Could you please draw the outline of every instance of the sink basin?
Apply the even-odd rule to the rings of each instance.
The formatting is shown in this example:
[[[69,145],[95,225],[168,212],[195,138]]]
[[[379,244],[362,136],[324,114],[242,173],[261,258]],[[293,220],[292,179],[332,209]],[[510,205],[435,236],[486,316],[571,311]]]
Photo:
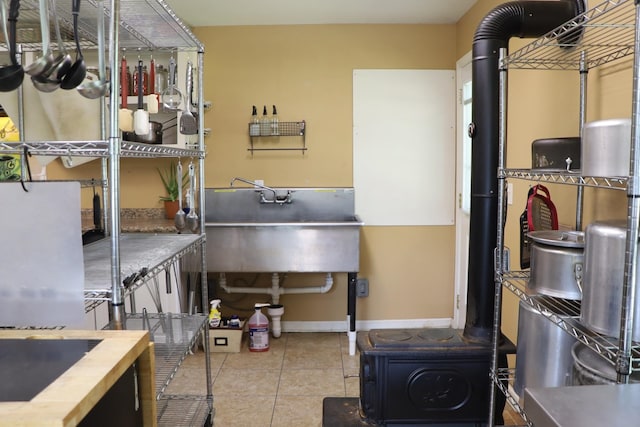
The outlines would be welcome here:
[[[207,270],[215,272],[359,272],[359,236],[362,223],[355,213],[354,188],[275,188],[278,196],[290,194],[290,203],[263,203],[260,199],[273,200],[273,192],[261,189],[229,187],[231,188],[205,188],[207,249]]]

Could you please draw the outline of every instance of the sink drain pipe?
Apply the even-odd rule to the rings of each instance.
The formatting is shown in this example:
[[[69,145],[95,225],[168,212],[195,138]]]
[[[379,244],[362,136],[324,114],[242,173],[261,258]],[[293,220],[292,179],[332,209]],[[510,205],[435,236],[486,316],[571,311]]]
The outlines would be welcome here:
[[[248,287],[230,286],[227,282],[225,273],[220,273],[219,278],[219,285],[225,292],[230,293],[269,294],[272,298],[272,304],[279,304],[280,295],[287,294],[305,294],[316,293],[323,294],[328,292],[332,289],[334,281],[331,273],[326,273],[325,280],[325,284],[320,286],[304,287],[288,287],[286,288],[280,287],[280,278],[279,273],[272,273],[271,287]]]

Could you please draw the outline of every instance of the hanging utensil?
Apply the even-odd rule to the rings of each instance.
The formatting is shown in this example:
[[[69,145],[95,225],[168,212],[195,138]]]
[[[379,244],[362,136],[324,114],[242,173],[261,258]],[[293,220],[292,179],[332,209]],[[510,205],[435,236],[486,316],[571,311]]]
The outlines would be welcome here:
[[[3,0],[0,10],[2,14],[2,23],[9,49],[10,59],[12,64],[0,68],[0,91],[7,92],[17,89],[22,83],[24,79],[24,69],[18,62],[16,56],[16,25],[19,12],[19,0],[11,0],[8,21],[8,36],[7,33],[6,4]]]
[[[104,8],[102,0],[98,0],[97,5],[97,31],[98,53],[98,61],[99,65],[98,76],[98,81],[85,80],[77,89],[80,94],[86,98],[91,99],[96,99],[107,94],[109,85],[106,81],[105,48],[104,33]]]
[[[189,212],[186,217],[186,224],[189,229],[194,233],[198,228],[198,215],[196,214],[195,199],[194,193],[195,189],[195,170],[194,166],[192,162],[190,162],[188,167],[189,169],[189,187],[190,201]]]
[[[191,101],[191,95],[190,97],[192,82],[192,64],[190,60],[187,63],[186,80],[186,84],[185,107],[182,112],[180,119],[180,132],[185,135],[192,135],[197,134],[198,130],[197,122],[195,117],[192,113],[190,109]]]
[[[24,69],[26,73],[32,76],[35,76],[48,70],[53,64],[55,59],[50,47],[49,30],[49,13],[48,0],[39,0],[40,22],[41,28],[42,46],[43,54]]]
[[[83,233],[82,238],[83,245],[84,245],[103,239],[105,236],[105,232],[102,226],[101,208],[100,199],[99,195],[95,191],[95,187],[93,187],[94,192],[93,197],[93,219],[94,229]]]
[[[7,22],[8,20],[8,16],[7,3],[4,1],[0,1],[0,17],[2,20],[2,27],[5,43],[8,49],[10,40],[8,33],[8,26]]]
[[[86,76],[86,67],[80,45],[78,31],[78,17],[80,9],[80,0],[73,0],[72,4],[73,24],[74,37],[76,46],[76,60],[71,67],[71,68],[64,77],[60,86],[63,89],[71,89],[75,88],[82,83]]]
[[[180,232],[185,229],[186,225],[186,215],[183,209],[182,202],[182,194],[183,176],[183,172],[181,163],[179,160],[177,167],[178,193],[178,202],[179,208],[175,216],[175,225],[178,231]]]
[[[67,52],[64,46],[60,32],[59,22],[56,14],[53,15],[54,27],[58,49],[58,54],[55,58],[53,64],[46,70],[38,74],[31,77],[34,87],[41,92],[52,92],[60,87],[61,81],[62,79],[70,69],[72,65],[72,61],[71,57]],[[49,0],[51,8],[56,12],[56,4],[55,0]]]
[[[150,61],[150,67],[148,83],[149,87],[147,99],[147,109],[150,114],[158,114],[158,98],[155,91],[155,62],[151,54]]]
[[[549,191],[545,186],[538,184],[533,187],[533,192],[531,196],[529,196],[527,204],[527,220],[529,231],[546,230],[558,230],[558,225],[557,212],[555,206],[551,200]]]
[[[150,57],[150,66],[148,84],[149,89],[148,92],[149,95],[155,94],[155,62],[152,55]]]
[[[176,66],[175,60],[172,55],[169,62],[168,87],[162,92],[161,97],[162,102],[165,109],[170,111],[174,111],[178,110],[182,101],[182,94],[175,84],[175,80]]]
[[[56,35],[56,41],[58,46],[59,54],[57,58],[57,62],[54,67],[54,71],[52,74],[58,82],[65,76],[70,69],[72,65],[72,60],[65,47],[61,35],[59,21],[56,14],[54,16],[54,27]],[[51,0],[51,6],[55,13],[57,9],[56,0]]]
[[[133,112],[128,109],[128,83],[127,62],[124,53],[121,60],[120,79],[120,85],[121,107],[118,115],[119,127],[122,132],[133,132]]]
[[[520,265],[521,269],[526,269],[530,267],[530,258],[531,242],[528,235],[529,231],[528,220],[528,213],[527,208],[528,204],[528,200],[533,194],[533,188],[529,188],[527,199],[527,204],[525,208],[520,217]]]
[[[148,112],[144,110],[143,101],[144,97],[143,82],[143,61],[139,59],[138,64],[137,82],[138,100],[138,108],[134,114],[133,119],[134,131],[136,135],[145,135],[149,133],[149,117]]]

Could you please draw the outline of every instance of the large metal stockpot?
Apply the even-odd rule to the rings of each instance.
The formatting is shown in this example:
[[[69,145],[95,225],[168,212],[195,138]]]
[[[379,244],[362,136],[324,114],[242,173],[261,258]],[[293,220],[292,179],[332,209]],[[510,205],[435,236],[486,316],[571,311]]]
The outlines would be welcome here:
[[[585,267],[583,287],[583,297],[581,309],[581,322],[596,332],[613,337],[619,337],[626,244],[626,222],[618,220],[595,222],[588,225],[585,231]],[[633,341],[640,341],[640,298],[636,298],[635,307]]]
[[[541,294],[565,299],[580,300],[582,296],[581,284],[583,272],[584,248],[584,233],[579,231],[542,230],[529,232],[529,236],[532,242],[531,248],[530,279],[527,286],[527,292],[531,295]]]
[[[572,381],[573,385],[594,385],[613,384],[617,383],[617,374],[614,364],[598,354],[581,342],[576,342],[571,351],[573,363]],[[635,372],[629,378],[629,382],[635,383],[640,382],[640,372]]]
[[[581,159],[582,176],[629,176],[631,119],[621,118],[623,119],[612,119],[589,122],[584,124],[582,136]]]
[[[525,387],[556,387],[572,385],[572,372],[573,360],[571,351],[576,339],[544,316],[556,316],[562,319],[563,315],[551,312],[542,313],[521,300],[519,307],[518,336],[515,383],[513,388],[519,397],[523,397]]]

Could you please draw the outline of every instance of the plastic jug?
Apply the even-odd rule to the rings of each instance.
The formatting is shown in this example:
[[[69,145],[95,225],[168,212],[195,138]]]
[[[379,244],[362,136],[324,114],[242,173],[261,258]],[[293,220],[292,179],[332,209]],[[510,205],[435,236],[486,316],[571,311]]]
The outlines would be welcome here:
[[[262,307],[266,307],[270,305],[266,303],[255,303],[255,311],[248,321],[249,335],[249,350],[253,352],[263,352],[269,350],[269,320],[261,311]]]

